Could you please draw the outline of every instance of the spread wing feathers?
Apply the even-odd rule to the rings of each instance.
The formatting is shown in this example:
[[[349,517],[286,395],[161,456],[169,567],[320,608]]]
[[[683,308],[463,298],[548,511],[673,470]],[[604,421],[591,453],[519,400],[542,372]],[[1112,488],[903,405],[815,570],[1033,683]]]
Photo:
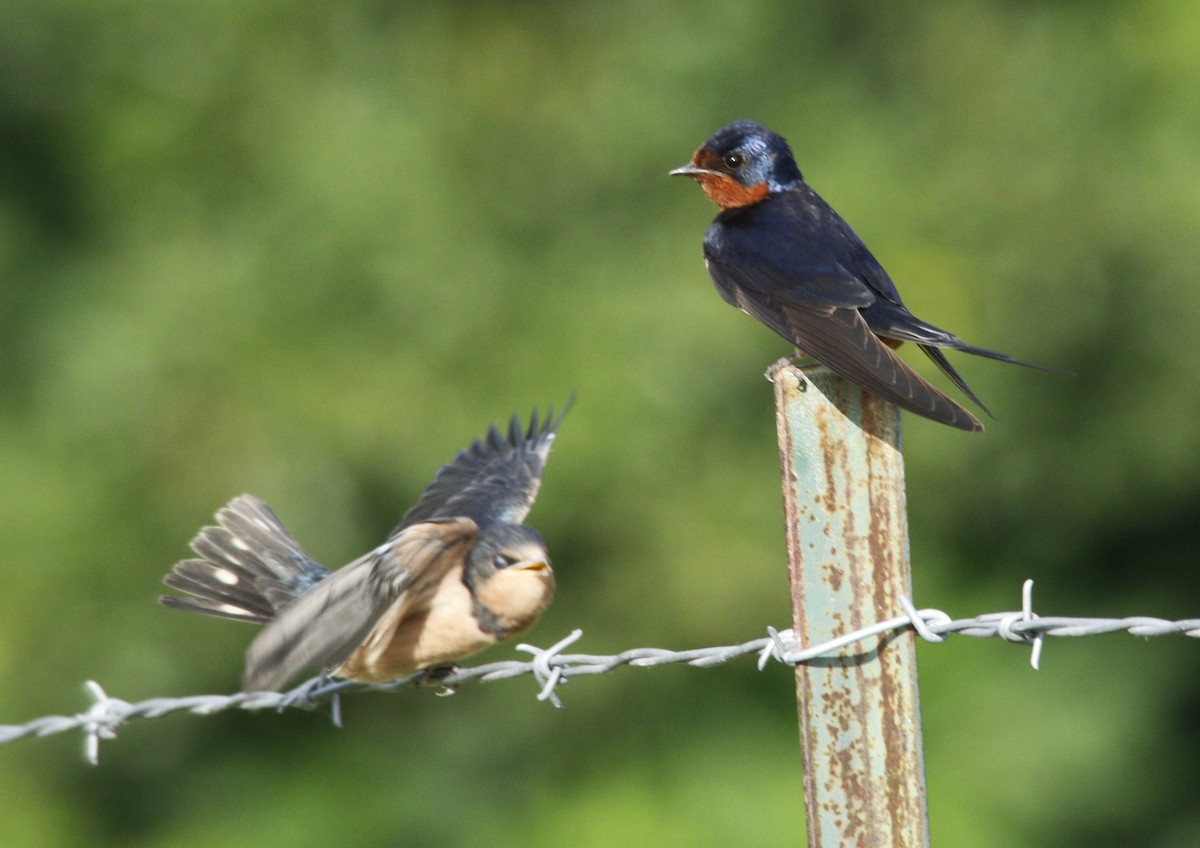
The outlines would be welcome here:
[[[478,535],[478,528],[472,520],[462,518],[445,521],[430,521],[412,525],[388,542],[337,571],[286,608],[258,634],[247,650],[243,691],[262,691],[275,689],[306,668],[334,669],[359,647],[394,605],[414,602],[408,591],[416,583],[437,582],[455,563],[462,563]],[[404,610],[398,610],[395,618],[402,618]]]
[[[569,398],[556,418],[551,407],[542,421],[534,410],[527,428],[523,430],[519,418],[514,415],[505,434],[493,423],[485,436],[458,453],[452,461],[441,468],[413,507],[405,515],[394,534],[415,523],[432,519],[465,516],[471,518],[481,527],[496,523],[521,523],[534,503],[545,464],[557,430],[571,403]]]
[[[192,597],[162,596],[159,601],[171,607],[230,619],[262,623],[269,620],[280,610],[331,573],[306,553],[266,503],[251,495],[240,495],[217,512],[217,525],[203,528],[191,543],[192,550],[202,558],[177,562],[163,580],[166,585]]]
[[[779,308],[791,331],[787,335],[800,351],[822,363],[836,373],[907,410],[960,429],[973,431],[982,430],[982,425],[971,413],[930,384],[914,371],[874,334],[856,309],[824,308],[787,304]]]

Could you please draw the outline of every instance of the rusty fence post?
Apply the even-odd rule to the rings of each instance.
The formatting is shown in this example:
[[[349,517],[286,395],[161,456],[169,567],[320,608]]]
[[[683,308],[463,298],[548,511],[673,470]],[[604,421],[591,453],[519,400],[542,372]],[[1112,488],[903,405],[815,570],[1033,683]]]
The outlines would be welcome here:
[[[782,472],[794,625],[801,645],[815,644],[898,614],[897,597],[911,594],[899,409],[820,367],[800,368],[790,364],[773,368]],[[878,643],[850,648],[836,658],[799,665],[796,670],[809,848],[927,848],[929,841],[915,656],[915,635],[908,632],[879,638]]]

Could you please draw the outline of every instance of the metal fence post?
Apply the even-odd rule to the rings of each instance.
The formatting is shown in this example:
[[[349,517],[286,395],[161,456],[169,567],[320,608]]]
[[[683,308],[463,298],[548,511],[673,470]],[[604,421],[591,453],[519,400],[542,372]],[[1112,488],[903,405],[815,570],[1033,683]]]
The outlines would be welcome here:
[[[897,614],[897,597],[911,594],[899,409],[820,367],[802,369],[789,364],[773,368],[771,376],[775,386],[794,623],[801,645],[815,644]],[[838,658],[801,664],[796,670],[809,848],[928,848],[929,839],[913,633],[898,636],[883,637],[868,649],[848,649]]]

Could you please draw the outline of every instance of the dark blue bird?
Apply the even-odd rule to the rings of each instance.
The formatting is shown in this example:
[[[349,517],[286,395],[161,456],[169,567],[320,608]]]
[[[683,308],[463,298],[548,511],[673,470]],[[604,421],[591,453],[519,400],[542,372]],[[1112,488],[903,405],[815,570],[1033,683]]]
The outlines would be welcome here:
[[[987,414],[992,415],[942,353],[943,347],[1039,370],[1055,371],[965,343],[953,334],[915,317],[904,305],[891,278],[846,222],[804,180],[786,140],[754,121],[741,120],[719,129],[695,152],[690,163],[669,173],[693,178],[722,210],[704,235],[704,258],[717,290],[726,301],[753,316],[808,355],[841,376],[911,412],[963,430],[982,431],[982,424],[973,414],[921,377],[892,350],[905,341],[915,342],[950,380]]]

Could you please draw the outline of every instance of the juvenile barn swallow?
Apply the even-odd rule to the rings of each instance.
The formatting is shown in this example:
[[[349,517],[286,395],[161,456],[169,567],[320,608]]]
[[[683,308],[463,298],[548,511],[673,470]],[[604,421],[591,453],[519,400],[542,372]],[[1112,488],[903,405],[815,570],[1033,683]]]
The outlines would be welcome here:
[[[916,318],[904,305],[891,279],[848,224],[805,182],[785,139],[754,121],[741,120],[719,129],[694,153],[690,163],[669,173],[695,179],[708,197],[722,209],[705,234],[703,248],[707,268],[722,299],[753,316],[828,369],[903,408],[962,430],[983,430],[979,419],[922,378],[891,349],[912,340],[984,413],[991,414],[939,349],[947,348],[1040,370],[1056,371],[965,343],[953,334]]]
[[[252,495],[237,496],[217,513],[217,526],[204,527],[190,544],[199,558],[176,563],[163,582],[192,597],[162,596],[159,601],[168,606],[229,619],[266,624],[247,649],[243,691],[274,690],[306,668],[318,668],[340,678],[373,683],[398,679],[419,670],[450,665],[530,628],[551,601],[556,586],[545,543],[537,532],[522,524],[534,502],[564,408],[555,419],[552,409],[541,423],[535,410],[525,431],[515,415],[505,436],[496,425],[442,467],[385,543],[332,573],[309,556],[266,504]]]

